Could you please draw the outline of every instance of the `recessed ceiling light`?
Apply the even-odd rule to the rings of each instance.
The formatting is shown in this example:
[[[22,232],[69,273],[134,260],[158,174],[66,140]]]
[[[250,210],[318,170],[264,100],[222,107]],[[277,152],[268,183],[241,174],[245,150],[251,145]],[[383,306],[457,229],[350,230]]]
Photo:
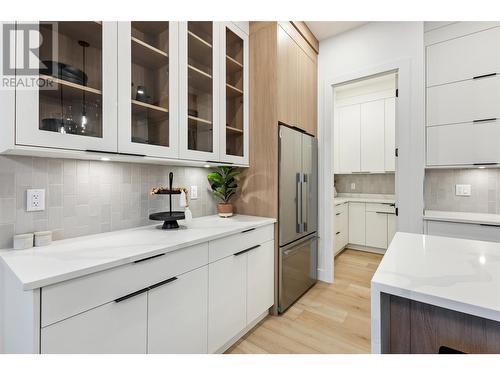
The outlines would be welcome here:
[[[206,168],[210,168],[210,165],[209,164],[205,164],[204,167]]]
[[[100,160],[103,161],[110,161],[110,158],[106,157],[101,157]]]
[[[485,166],[479,166],[478,169],[485,169]]]

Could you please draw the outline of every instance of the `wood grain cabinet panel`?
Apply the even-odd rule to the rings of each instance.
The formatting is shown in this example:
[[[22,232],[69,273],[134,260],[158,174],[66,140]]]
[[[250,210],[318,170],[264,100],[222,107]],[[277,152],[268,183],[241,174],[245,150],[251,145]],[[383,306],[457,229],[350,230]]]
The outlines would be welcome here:
[[[297,106],[298,100],[299,82],[298,78],[299,74],[299,57],[300,49],[297,45],[284,29],[278,26],[278,120],[281,122],[291,126],[297,126],[298,122],[298,110]]]

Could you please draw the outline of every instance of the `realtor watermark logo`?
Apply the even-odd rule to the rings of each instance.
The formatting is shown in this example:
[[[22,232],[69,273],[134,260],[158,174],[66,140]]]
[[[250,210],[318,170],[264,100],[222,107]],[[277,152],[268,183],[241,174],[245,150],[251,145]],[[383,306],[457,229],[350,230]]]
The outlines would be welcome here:
[[[0,71],[2,75],[0,82],[0,89],[29,90],[56,90],[57,86],[52,78],[44,75],[40,75],[40,71],[52,71],[51,66],[57,61],[58,51],[57,22],[41,22],[39,23],[4,23],[2,29],[2,43],[0,65],[1,63]]]

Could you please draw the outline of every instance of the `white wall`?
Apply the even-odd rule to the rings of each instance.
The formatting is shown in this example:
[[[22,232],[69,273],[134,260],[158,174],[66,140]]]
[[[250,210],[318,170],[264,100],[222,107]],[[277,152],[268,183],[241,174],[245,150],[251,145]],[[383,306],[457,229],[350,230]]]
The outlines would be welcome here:
[[[333,91],[331,84],[385,71],[395,68],[399,68],[399,90],[396,143],[399,148],[398,169],[396,184],[399,211],[398,224],[398,231],[422,233],[424,157],[424,64],[423,22],[373,22],[321,42],[318,64],[318,89],[320,156],[320,192],[319,200],[320,230],[319,278],[325,281],[332,281],[333,277],[332,271],[333,227],[333,152],[332,125]]]

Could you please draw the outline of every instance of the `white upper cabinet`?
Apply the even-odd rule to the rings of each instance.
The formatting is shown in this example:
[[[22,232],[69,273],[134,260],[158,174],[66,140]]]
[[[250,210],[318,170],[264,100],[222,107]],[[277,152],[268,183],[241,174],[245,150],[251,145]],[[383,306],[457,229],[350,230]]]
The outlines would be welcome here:
[[[39,52],[41,61],[39,74],[36,75],[40,82],[46,83],[45,89],[16,89],[16,124],[15,145],[48,147],[75,150],[95,150],[113,152],[117,152],[117,113],[116,109],[117,95],[117,76],[116,72],[117,60],[117,23],[92,21],[80,22],[41,22],[38,26],[42,40]],[[23,23],[17,23],[17,29],[22,29]],[[16,54],[20,55],[25,52],[19,49]]]
[[[385,99],[385,106],[384,131],[385,135],[384,158],[384,165],[385,171],[395,171],[396,167],[395,162],[396,162],[395,153],[396,143],[395,145],[396,137],[396,98]]]
[[[219,142],[220,122],[219,113],[220,107],[219,103],[220,77],[220,29],[216,23],[205,21],[179,22],[179,98],[180,102],[179,117],[180,132],[179,145],[181,158],[208,161],[216,161],[219,157]]]
[[[500,118],[500,75],[477,79],[469,80],[427,88],[427,126],[441,125],[455,123],[479,121],[495,118]]]
[[[384,172],[385,156],[384,148],[385,136],[385,100],[379,100],[361,104],[360,110],[361,156],[361,171],[380,172]]]
[[[500,54],[499,50],[500,42],[500,27],[494,28],[453,39],[443,42],[434,44],[427,47],[427,86],[431,86],[471,79],[474,77],[496,73],[500,73]]]
[[[221,52],[220,60],[221,64],[220,112],[219,116],[221,125],[220,134],[220,160],[227,162],[239,164],[248,164],[249,144],[248,140],[249,130],[248,126],[249,122],[249,81],[248,70],[249,56],[248,35],[233,23],[225,22],[220,24]]]
[[[178,26],[176,22],[161,21],[135,22],[118,22],[118,37],[120,41],[118,45],[118,151],[124,153],[141,154],[150,156],[178,158]]]
[[[337,108],[338,113],[339,139],[339,169],[336,173],[342,173],[359,172],[361,168],[360,139],[361,134],[360,133],[360,104],[356,104]]]

